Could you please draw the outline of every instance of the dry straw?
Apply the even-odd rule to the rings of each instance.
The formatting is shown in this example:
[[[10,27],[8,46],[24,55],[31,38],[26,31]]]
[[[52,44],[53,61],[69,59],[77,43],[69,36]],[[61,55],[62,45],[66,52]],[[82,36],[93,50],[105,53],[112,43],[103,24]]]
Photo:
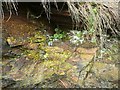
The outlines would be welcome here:
[[[111,9],[111,7],[109,7],[105,4],[103,3],[87,2],[70,2],[70,0],[67,0],[66,3],[68,7],[68,10],[71,16],[73,23],[75,23],[76,30],[77,29],[79,29],[79,25],[81,21],[83,24],[84,30],[90,30],[91,28],[95,30],[97,35],[97,33],[105,33],[109,32],[106,30],[108,30],[113,33],[111,34],[118,35],[120,34],[119,31],[120,33],[120,31],[118,27],[117,17],[118,17],[116,13],[114,13],[114,10],[116,9]],[[15,12],[17,14],[18,14],[17,11],[17,7],[18,3],[14,0],[15,1],[11,0],[2,0],[5,1],[1,4],[4,5],[1,7],[5,7],[9,12],[9,17],[7,21],[11,18],[12,13]],[[40,3],[42,3],[43,7],[45,10],[48,20],[50,21],[51,9],[52,7],[50,5],[50,0],[47,0],[47,3],[46,0],[44,0]],[[57,4],[58,4],[57,0],[54,0],[54,4],[56,7],[57,10],[58,8]],[[1,11],[3,17],[4,19],[4,14],[2,8]],[[90,22],[91,23],[93,24],[91,26]],[[112,5],[113,7],[115,6],[113,5]],[[90,20],[91,18],[91,21]]]

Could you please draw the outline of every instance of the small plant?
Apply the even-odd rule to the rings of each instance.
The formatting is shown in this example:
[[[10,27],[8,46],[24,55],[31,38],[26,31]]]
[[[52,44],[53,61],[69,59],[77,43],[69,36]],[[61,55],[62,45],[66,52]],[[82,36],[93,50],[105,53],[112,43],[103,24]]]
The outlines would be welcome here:
[[[75,30],[71,30],[69,34],[70,40],[71,43],[78,46],[79,45],[84,43],[85,42],[90,42],[94,44],[98,43],[97,42],[96,37],[91,34],[95,32],[93,31],[89,31],[85,30],[81,31]]]
[[[66,37],[66,33],[60,29],[56,28],[55,27],[55,31],[56,33],[54,35],[50,36],[48,36],[49,41],[48,39],[48,45],[51,46],[52,46],[54,41],[62,40]]]
[[[85,30],[80,31],[76,30],[74,30],[70,31],[70,42],[73,44],[78,46],[79,45],[84,43],[85,42],[90,42],[94,44],[97,44],[96,33],[96,29],[94,25],[95,25],[95,17],[93,17],[97,14],[97,9],[94,7],[92,10],[92,14],[88,17],[87,21],[88,21],[87,29]],[[94,13],[94,16],[93,15]]]
[[[72,44],[79,45],[81,42],[82,44],[84,40],[83,33],[80,31],[74,30],[69,32],[71,33],[69,34],[73,34],[71,35],[70,36],[70,41]]]

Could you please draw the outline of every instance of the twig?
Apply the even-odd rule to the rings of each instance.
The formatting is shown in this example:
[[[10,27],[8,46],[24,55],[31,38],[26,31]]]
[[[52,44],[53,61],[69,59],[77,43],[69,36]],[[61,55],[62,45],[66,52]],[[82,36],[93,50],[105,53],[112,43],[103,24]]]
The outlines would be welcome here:
[[[63,81],[59,79],[60,83],[61,82],[66,89],[67,87]]]
[[[87,77],[93,66],[94,61],[95,61],[98,50],[97,50],[94,56],[90,62],[79,71],[78,81],[79,81],[80,73],[84,70],[90,65],[91,65],[89,71],[87,71],[87,73],[84,78],[83,80],[85,80]],[[83,81],[83,83],[84,83],[84,82]]]

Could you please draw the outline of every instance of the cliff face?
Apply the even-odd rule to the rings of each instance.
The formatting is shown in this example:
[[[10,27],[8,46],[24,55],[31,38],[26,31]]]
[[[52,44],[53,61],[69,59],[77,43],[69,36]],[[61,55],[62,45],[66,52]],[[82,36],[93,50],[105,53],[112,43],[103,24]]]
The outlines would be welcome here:
[[[96,44],[94,43],[84,43],[81,45],[76,45],[69,42],[71,41],[67,39],[54,41],[52,46],[48,44],[47,43],[53,38],[48,38],[48,32],[44,32],[46,27],[42,26],[43,23],[40,24],[36,21],[37,25],[28,20],[24,17],[20,16],[12,16],[12,17],[8,22],[4,22],[4,26],[3,38],[5,42],[2,46],[4,50],[2,50],[5,55],[3,55],[2,60],[2,72],[2,87],[3,89],[10,88],[22,88],[29,88],[79,88],[107,88],[117,88],[118,86],[117,82],[118,78],[118,69],[116,65],[116,63],[118,63],[117,59],[118,53],[114,52],[110,52],[110,54],[107,52],[103,53],[104,57],[102,61],[101,59],[96,57],[95,61],[93,61],[95,55],[98,55],[98,46],[93,46]],[[68,37],[72,39],[72,41],[76,40],[76,36],[78,38],[78,42],[81,38],[81,36],[79,39],[78,33],[81,35],[80,31],[74,30],[73,29],[72,33],[68,32],[68,33],[65,37],[69,36]],[[109,48],[113,50],[113,51],[117,49],[117,43],[113,41],[112,40],[112,44],[106,43],[107,45],[109,44]],[[56,35],[61,35],[61,33],[56,33],[52,35],[52,37]]]
[[[0,69],[2,72],[2,76],[0,80],[2,79],[2,89],[11,88],[42,88],[118,88],[118,84],[117,81],[119,81],[118,72],[119,71],[118,66],[119,62],[118,57],[120,53],[118,50],[120,46],[118,46],[119,41],[115,38],[105,38],[109,36],[113,35],[115,29],[117,33],[118,32],[116,24],[117,11],[113,11],[115,8],[108,5],[108,3],[103,4],[89,3],[50,3],[50,11],[48,4],[34,3],[18,3],[18,7],[17,11],[18,13],[18,17],[13,11],[11,16],[9,13],[9,10],[4,12],[5,17],[2,23],[3,24],[2,29],[3,29],[2,34],[2,40],[0,37],[0,44],[2,44],[1,49],[3,56],[1,57],[2,59],[0,62]],[[73,28],[77,24],[79,28]],[[97,34],[98,34],[99,39],[96,38]],[[114,4],[116,8],[116,3]],[[57,6],[54,5],[57,4]]]

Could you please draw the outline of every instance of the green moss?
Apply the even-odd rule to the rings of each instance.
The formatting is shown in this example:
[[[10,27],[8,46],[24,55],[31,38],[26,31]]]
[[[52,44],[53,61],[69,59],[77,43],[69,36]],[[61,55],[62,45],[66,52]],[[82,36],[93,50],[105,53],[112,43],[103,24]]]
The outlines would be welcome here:
[[[26,50],[24,54],[31,60],[40,60],[41,56],[40,58],[40,53],[38,51],[32,50]]]
[[[49,78],[54,74],[61,75],[65,75],[66,74],[68,70],[73,69],[73,66],[70,64],[66,62],[56,61],[48,60],[50,61],[47,61],[43,62],[43,64],[46,69],[46,71],[44,73],[45,79]]]
[[[74,67],[74,66],[66,62],[66,61],[72,54],[69,50],[65,50],[61,48],[57,47],[51,47],[46,45],[46,38],[45,36],[40,34],[41,33],[35,33],[37,34],[33,37],[29,38],[29,42],[33,43],[37,43],[39,44],[39,48],[36,50],[27,50],[24,52],[24,56],[25,54],[27,58],[28,57],[31,60],[35,60],[35,62],[39,61],[40,59],[40,62],[38,66],[37,64],[37,68],[42,68],[41,72],[42,71],[43,71],[42,75],[44,78],[45,79],[51,78],[53,74],[62,75],[66,75],[68,70],[75,68]],[[33,79],[34,82],[37,82],[35,81],[37,76],[34,77],[31,77],[31,81]],[[29,80],[27,81],[28,83],[29,85]],[[25,80],[27,80],[26,78]],[[35,69],[34,70],[35,72]]]
[[[39,43],[47,41],[46,40],[46,36],[44,35],[40,32],[36,32],[34,36],[29,38],[29,40],[28,41],[32,43]]]
[[[45,52],[47,53],[43,56],[45,57],[45,55],[47,59],[45,59],[45,61],[41,63],[44,67],[45,69],[46,67],[46,72],[45,70],[44,75],[46,79],[51,77],[53,74],[62,75],[66,74],[67,70],[71,69],[74,67],[72,65],[66,62],[66,60],[70,57],[71,53],[70,51],[65,51],[60,48],[56,47],[46,47]]]
[[[46,44],[46,36],[44,35],[40,32],[36,32],[34,36],[29,38],[28,41],[28,42],[33,43],[38,43],[39,44],[38,47],[40,49],[44,49],[44,48]]]
[[[45,51],[48,55],[47,56],[49,60],[56,60],[65,61],[71,54],[71,52],[69,51],[64,51],[63,49],[56,47],[47,47],[46,46]]]

